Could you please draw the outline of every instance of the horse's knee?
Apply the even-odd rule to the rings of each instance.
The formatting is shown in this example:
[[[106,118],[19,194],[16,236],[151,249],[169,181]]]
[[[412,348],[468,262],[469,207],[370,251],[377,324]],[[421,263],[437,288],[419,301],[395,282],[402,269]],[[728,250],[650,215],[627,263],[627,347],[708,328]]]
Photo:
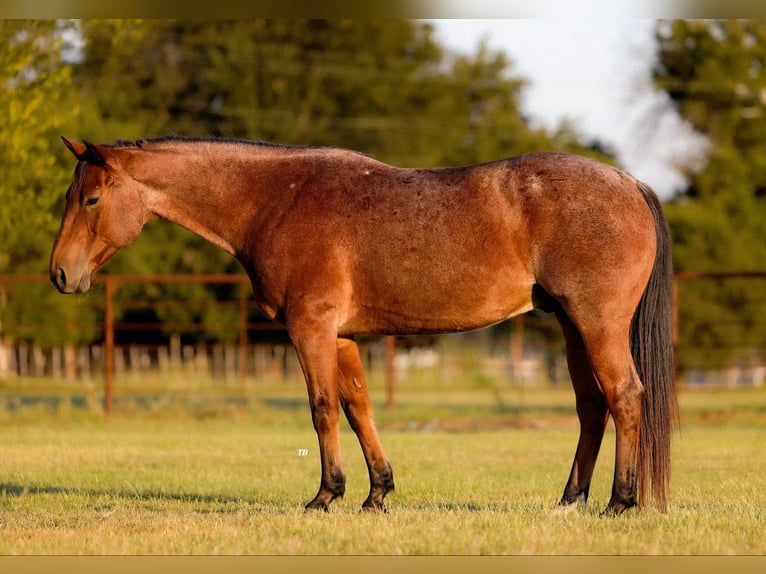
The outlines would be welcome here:
[[[338,405],[323,396],[320,396],[311,401],[311,411],[312,419],[316,432],[321,434],[334,428],[338,422]]]

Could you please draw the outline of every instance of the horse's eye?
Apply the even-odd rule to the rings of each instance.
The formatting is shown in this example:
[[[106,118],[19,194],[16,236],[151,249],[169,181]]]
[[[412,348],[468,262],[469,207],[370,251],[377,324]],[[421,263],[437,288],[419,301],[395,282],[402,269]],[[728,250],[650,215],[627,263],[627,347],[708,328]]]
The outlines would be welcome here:
[[[93,197],[88,197],[85,201],[85,205],[86,207],[90,207],[94,206],[99,203],[100,197],[96,196],[91,196]]]

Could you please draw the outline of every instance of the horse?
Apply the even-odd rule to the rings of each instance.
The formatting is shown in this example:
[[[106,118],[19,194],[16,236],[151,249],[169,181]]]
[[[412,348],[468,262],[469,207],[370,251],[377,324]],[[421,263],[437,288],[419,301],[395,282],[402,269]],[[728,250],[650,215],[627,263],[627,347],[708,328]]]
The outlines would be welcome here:
[[[461,332],[488,326],[536,308],[555,314],[562,329],[580,429],[570,473],[556,508],[585,509],[595,463],[610,416],[617,436],[612,493],[603,514],[619,515],[629,508],[653,503],[661,513],[667,510],[670,474],[670,441],[677,407],[671,334],[672,267],[669,235],[659,199],[648,186],[616,167],[577,155],[544,151],[476,165],[427,169],[398,168],[361,153],[331,147],[300,147],[242,140],[169,136],[107,145],[61,139],[78,161],[66,197],[66,205],[50,259],[50,281],[63,294],[87,292],[93,274],[119,250],[137,239],[145,223],[158,217],[180,225],[236,257],[250,277],[257,306],[270,319],[284,326],[296,351],[305,381],[320,453],[321,475],[317,494],[304,508],[324,510],[346,491],[339,439],[339,416],[342,409],[362,448],[371,486],[361,509],[386,512],[385,496],[394,489],[393,473],[377,433],[356,338],[357,334],[402,335]]]

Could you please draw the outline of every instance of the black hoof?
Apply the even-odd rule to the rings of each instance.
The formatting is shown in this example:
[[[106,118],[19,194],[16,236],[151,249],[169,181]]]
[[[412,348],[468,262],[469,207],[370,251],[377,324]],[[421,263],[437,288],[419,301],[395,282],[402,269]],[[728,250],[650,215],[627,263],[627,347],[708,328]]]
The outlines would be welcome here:
[[[384,513],[384,514],[388,512],[386,507],[384,503],[380,502],[381,503],[373,503],[365,502],[362,507],[361,512],[380,513]]]
[[[585,510],[587,505],[587,492],[581,492],[572,498],[563,497],[557,504],[556,509],[558,512],[565,513],[576,510]]]
[[[325,491],[320,491],[314,499],[305,506],[305,512],[317,510],[328,512],[330,503],[337,498],[342,498],[343,494],[341,493],[332,493]]]
[[[610,501],[610,502],[605,509],[600,515],[602,517],[615,517],[619,516],[623,513],[630,508],[636,505],[617,502]]]
[[[304,511],[306,513],[314,511],[321,511],[328,512],[329,508],[327,504],[317,503],[312,501],[305,506]]]

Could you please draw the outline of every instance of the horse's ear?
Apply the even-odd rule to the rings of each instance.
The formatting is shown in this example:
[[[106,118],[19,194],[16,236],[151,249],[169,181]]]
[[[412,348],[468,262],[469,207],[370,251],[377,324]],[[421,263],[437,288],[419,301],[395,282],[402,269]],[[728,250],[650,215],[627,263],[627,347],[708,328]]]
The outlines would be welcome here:
[[[73,141],[70,140],[63,136],[61,136],[61,139],[66,147],[67,147],[78,160],[83,158],[82,157],[85,153],[87,148],[85,144]]]
[[[61,135],[62,141],[78,160],[82,161],[86,161],[94,165],[105,167],[107,163],[103,153],[98,146],[86,141],[82,143],[69,140]]]

